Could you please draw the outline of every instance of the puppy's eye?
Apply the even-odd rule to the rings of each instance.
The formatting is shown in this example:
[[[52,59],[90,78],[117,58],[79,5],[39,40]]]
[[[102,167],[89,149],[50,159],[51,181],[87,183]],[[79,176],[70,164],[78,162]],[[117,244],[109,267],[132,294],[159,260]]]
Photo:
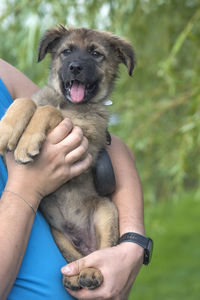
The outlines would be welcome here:
[[[66,49],[62,51],[62,54],[65,56],[67,56],[72,53],[72,49]]]
[[[92,53],[91,54],[94,58],[98,58],[103,56],[104,55],[99,52],[95,50],[94,50],[90,52]]]

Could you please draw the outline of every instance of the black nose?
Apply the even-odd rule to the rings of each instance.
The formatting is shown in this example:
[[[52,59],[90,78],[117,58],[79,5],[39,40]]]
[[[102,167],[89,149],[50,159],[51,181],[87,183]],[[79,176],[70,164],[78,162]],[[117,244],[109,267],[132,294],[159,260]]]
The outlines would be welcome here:
[[[74,75],[78,75],[82,70],[83,68],[79,62],[71,62],[69,66],[69,68],[70,72],[74,74]]]

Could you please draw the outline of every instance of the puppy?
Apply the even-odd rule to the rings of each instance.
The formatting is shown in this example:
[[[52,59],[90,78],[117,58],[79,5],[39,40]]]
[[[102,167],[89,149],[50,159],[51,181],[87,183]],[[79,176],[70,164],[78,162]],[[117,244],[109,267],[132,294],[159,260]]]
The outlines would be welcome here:
[[[60,123],[63,118],[67,117],[71,119],[74,125],[80,126],[89,143],[88,152],[93,156],[93,166],[86,172],[64,184],[58,190],[41,201],[40,209],[51,227],[54,238],[65,259],[70,262],[80,258],[96,250],[116,245],[118,238],[118,214],[115,206],[108,197],[99,195],[95,188],[92,173],[92,169],[96,162],[100,150],[105,146],[108,123],[108,114],[104,102],[111,93],[117,73],[119,63],[126,65],[130,76],[134,67],[134,54],[131,45],[125,40],[110,33],[101,31],[82,28],[66,28],[60,25],[47,31],[44,35],[39,46],[38,62],[42,60],[48,52],[51,56],[51,66],[48,84],[30,99],[22,98],[15,100],[0,123],[0,153],[4,154],[7,150],[14,151],[15,160],[23,164],[32,162],[35,156],[39,154],[41,146],[47,134]],[[64,287],[74,290],[84,288],[93,289],[101,285],[103,280],[101,272],[94,268],[84,268],[79,275],[63,278]]]

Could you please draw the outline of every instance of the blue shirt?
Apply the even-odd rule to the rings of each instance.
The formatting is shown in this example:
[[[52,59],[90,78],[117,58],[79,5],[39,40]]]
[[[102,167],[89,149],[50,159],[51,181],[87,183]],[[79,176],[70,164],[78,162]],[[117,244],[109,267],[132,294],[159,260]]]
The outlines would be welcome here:
[[[62,275],[59,269],[66,264],[66,262],[56,245],[53,238],[48,224],[40,212],[38,211],[34,221],[28,244],[20,270],[12,289],[7,299],[10,300],[65,300],[74,299],[65,290],[62,284]],[[0,78],[0,119],[2,118],[10,104],[12,103],[12,99],[6,87]],[[7,181],[7,171],[5,166],[1,157],[0,158],[0,196]]]

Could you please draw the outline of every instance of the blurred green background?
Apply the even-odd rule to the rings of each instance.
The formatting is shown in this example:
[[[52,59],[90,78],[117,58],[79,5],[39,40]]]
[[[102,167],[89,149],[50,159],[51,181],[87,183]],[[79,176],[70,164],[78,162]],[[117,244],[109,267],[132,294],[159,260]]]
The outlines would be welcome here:
[[[143,267],[133,287],[130,299],[138,300],[143,299],[153,300],[162,299],[200,299],[200,188],[199,184],[200,166],[199,160],[200,142],[200,0],[194,0],[93,0],[53,0],[49,1],[45,0],[1,0],[0,7],[0,56],[21,70],[40,86],[44,84],[48,75],[48,69],[49,59],[37,65],[37,46],[40,38],[46,29],[60,23],[67,25],[83,26],[107,30],[129,39],[133,44],[137,59],[137,63],[133,76],[129,79],[125,66],[120,67],[120,76],[116,83],[116,87],[112,97],[114,104],[111,108],[112,120],[110,131],[122,138],[134,152],[143,186],[145,203],[145,222],[147,234],[154,239],[155,244],[152,262],[148,267]]]

